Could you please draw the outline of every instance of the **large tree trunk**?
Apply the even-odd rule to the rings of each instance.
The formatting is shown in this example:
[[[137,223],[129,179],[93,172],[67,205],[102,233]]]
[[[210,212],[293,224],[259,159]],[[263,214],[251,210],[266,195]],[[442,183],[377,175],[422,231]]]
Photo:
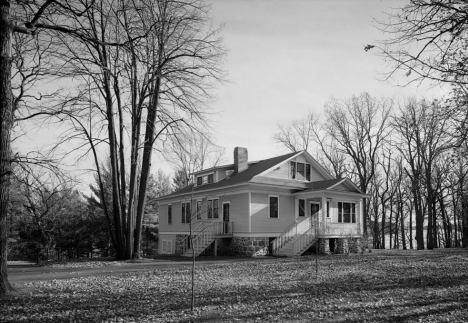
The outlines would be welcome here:
[[[424,244],[424,215],[421,203],[421,197],[419,193],[419,188],[414,187],[416,188],[413,188],[414,200],[414,206],[416,214],[416,234],[417,250],[423,250],[425,249]]]
[[[381,202],[382,210],[381,229],[381,242],[380,247],[381,249],[385,249],[386,247],[386,241],[385,237],[386,231],[386,203],[382,197]]]
[[[8,0],[0,0],[0,105],[1,109],[0,114],[0,212],[0,296],[5,294],[13,289],[8,281],[7,274],[7,257],[8,219],[7,215],[9,196],[9,179],[11,171],[11,161],[10,140],[13,116],[13,108],[11,86],[11,42],[12,32],[10,24],[10,5]]]
[[[140,182],[138,201],[136,223],[134,239],[134,258],[141,258],[141,237],[142,225],[144,214],[144,210],[146,202],[146,194],[149,175],[150,174],[152,153],[155,134],[155,124],[157,111],[159,102],[160,78],[160,72],[158,72],[154,92],[154,96],[149,108],[147,120],[146,124],[145,137]]]
[[[401,193],[399,195],[398,207],[399,205],[398,210],[400,217],[401,234],[402,244],[403,250],[407,250],[406,242],[405,229],[404,224],[404,220],[403,203]]]

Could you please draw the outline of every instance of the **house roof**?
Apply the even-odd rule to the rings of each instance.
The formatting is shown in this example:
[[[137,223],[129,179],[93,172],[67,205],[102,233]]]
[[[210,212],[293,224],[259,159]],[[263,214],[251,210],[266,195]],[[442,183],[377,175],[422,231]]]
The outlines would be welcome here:
[[[321,181],[311,182],[307,184],[307,188],[306,191],[330,190],[342,183],[349,187],[353,188],[356,191],[363,194],[362,190],[358,187],[350,180],[347,178],[336,178],[338,179],[333,179]]]
[[[298,154],[298,152],[295,152],[284,155],[275,157],[268,159],[262,160],[254,164],[249,166],[249,168],[239,173],[233,174],[229,177],[221,180],[219,182],[198,186],[193,187],[193,184],[185,187],[170,194],[159,198],[157,200],[180,195],[191,193],[193,188],[193,193],[209,190],[222,188],[236,185],[248,182],[255,176],[290,158],[291,157]]]
[[[321,181],[311,182],[307,184],[307,190],[325,190],[330,188],[343,181],[345,179],[339,178],[336,179],[326,180]]]

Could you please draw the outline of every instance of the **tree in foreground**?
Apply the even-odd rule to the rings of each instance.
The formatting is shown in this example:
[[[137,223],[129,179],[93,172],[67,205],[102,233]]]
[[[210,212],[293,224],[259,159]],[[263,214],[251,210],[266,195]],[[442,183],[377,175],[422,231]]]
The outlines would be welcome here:
[[[9,185],[12,165],[11,142],[11,134],[13,123],[16,100],[12,91],[12,37],[14,33],[20,33],[33,36],[40,29],[55,30],[63,34],[74,34],[79,37],[81,30],[67,28],[60,19],[52,19],[57,16],[57,11],[65,12],[71,15],[83,15],[87,13],[89,3],[78,1],[50,1],[35,1],[31,2],[16,0],[0,0],[0,7],[0,126],[0,246],[0,296],[13,289],[7,280],[7,231],[8,227],[7,218],[7,213],[9,194]]]
[[[222,77],[223,73],[219,66],[224,53],[220,43],[219,30],[209,29],[208,6],[197,0],[176,1],[172,0],[127,2],[116,1],[94,3],[86,16],[70,16],[68,20],[73,28],[83,30],[84,37],[62,37],[57,59],[63,63],[62,76],[73,78],[78,84],[76,91],[64,100],[68,106],[60,116],[59,123],[65,118],[71,126],[62,143],[76,142],[73,149],[87,145],[94,158],[100,191],[104,193],[102,171],[99,158],[100,146],[103,142],[108,145],[109,167],[111,182],[111,204],[103,207],[108,214],[112,211],[113,230],[117,259],[140,258],[141,235],[153,154],[156,141],[178,136],[180,126],[191,128],[206,126],[205,114],[205,103],[211,98],[210,91]],[[109,200],[101,196],[103,203]]]

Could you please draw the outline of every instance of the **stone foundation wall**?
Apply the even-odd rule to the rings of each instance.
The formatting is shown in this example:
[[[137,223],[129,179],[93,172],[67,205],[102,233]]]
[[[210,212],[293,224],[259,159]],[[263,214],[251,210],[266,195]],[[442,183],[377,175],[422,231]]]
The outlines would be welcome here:
[[[320,238],[318,242],[319,250],[318,249],[319,254],[330,254],[329,243],[329,239],[324,238]]]
[[[340,254],[344,254],[348,253],[348,239],[346,238],[338,238],[337,241],[336,246],[335,253]]]
[[[269,243],[269,237],[256,237],[240,238],[234,237],[236,238],[232,238],[231,246],[230,247],[234,254],[238,255],[247,256],[255,256],[268,255]]]
[[[352,253],[359,253],[361,251],[360,244],[361,246],[361,242],[359,238],[352,238],[350,242],[348,248],[349,246],[349,252]]]

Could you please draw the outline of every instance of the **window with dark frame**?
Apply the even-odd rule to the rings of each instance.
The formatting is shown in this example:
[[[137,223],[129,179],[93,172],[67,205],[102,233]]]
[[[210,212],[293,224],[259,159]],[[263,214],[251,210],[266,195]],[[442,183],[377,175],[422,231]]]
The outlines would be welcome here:
[[[190,202],[182,202],[182,223],[190,223],[191,219],[191,211]]]
[[[203,179],[200,175],[200,177],[197,177],[197,185],[202,185],[203,183]]]
[[[299,199],[299,216],[305,216],[305,200],[303,199]]]
[[[168,205],[167,216],[168,214],[168,224],[172,224],[172,205]]]
[[[272,218],[278,218],[278,210],[279,198],[276,196],[270,196],[269,199],[269,217]]]
[[[213,183],[214,181],[214,175],[213,174],[209,174],[208,177],[207,182],[209,183]]]
[[[182,202],[181,208],[182,210],[182,223],[186,223],[185,216],[185,204],[186,206],[185,202]]]

